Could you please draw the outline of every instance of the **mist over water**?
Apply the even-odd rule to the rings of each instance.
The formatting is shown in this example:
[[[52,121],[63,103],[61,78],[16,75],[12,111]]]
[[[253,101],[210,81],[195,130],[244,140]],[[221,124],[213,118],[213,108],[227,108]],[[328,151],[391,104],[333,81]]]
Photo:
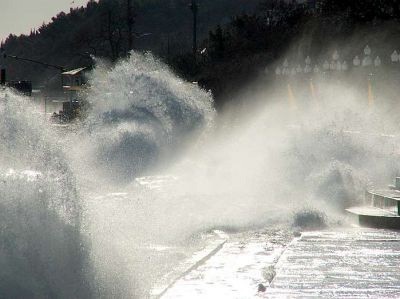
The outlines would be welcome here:
[[[373,107],[369,107],[366,95],[349,82],[323,80],[315,82],[317,96],[310,94],[309,81],[281,82],[246,94],[248,104],[240,111],[224,111],[217,115],[213,108],[212,96],[193,84],[182,81],[153,56],[132,53],[131,57],[110,68],[99,62],[90,79],[90,89],[85,97],[91,106],[87,120],[70,131],[57,133],[26,107],[27,100],[8,92],[1,92],[0,115],[1,152],[0,216],[0,296],[51,297],[55,294],[64,298],[113,297],[144,297],[154,283],[171,267],[202,242],[202,236],[211,229],[242,230],[268,226],[291,226],[297,212],[312,208],[325,213],[329,226],[343,221],[342,211],[346,206],[362,202],[365,188],[381,186],[389,182],[398,172],[398,124],[396,115],[386,113],[394,110],[394,103],[383,90]]]

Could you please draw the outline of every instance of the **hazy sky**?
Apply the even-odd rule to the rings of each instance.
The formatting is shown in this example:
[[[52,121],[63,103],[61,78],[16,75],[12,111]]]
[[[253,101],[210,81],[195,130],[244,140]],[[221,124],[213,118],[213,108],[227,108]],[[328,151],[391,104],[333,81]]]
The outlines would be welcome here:
[[[29,33],[31,28],[37,28],[44,22],[48,23],[54,15],[61,11],[69,11],[69,8],[79,6],[86,4],[89,0],[0,0],[0,40],[4,39],[11,33],[18,35],[22,33]]]

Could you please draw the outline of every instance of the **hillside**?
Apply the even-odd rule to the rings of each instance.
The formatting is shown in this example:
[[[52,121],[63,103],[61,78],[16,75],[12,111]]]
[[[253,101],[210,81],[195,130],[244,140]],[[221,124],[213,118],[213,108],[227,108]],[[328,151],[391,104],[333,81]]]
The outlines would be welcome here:
[[[341,58],[350,62],[368,43],[373,50],[373,55],[379,55],[385,63],[400,43],[400,2],[396,0],[379,1],[367,0],[313,0],[299,2],[276,0],[199,0],[198,29],[198,52],[195,58],[191,52],[192,30],[192,13],[189,6],[190,0],[100,0],[89,2],[86,7],[71,10],[68,14],[62,13],[53,18],[51,23],[34,30],[27,36],[9,36],[4,45],[7,53],[71,68],[81,66],[91,66],[93,62],[90,55],[114,61],[127,55],[130,49],[152,52],[166,61],[179,75],[188,80],[197,81],[203,87],[213,92],[217,105],[221,105],[244,86],[251,82],[268,68],[273,76],[277,63],[287,56],[292,62],[303,63],[308,54],[321,64],[335,48],[341,51]],[[16,61],[10,61],[8,66],[10,79],[31,79],[35,85],[59,86],[59,71]]]
[[[44,24],[39,28],[26,35],[17,36],[11,35],[7,38],[3,46],[8,54],[42,61],[48,63],[72,68],[93,63],[88,55],[108,58],[114,60],[125,55],[129,49],[128,41],[129,23],[132,29],[132,47],[139,50],[149,50],[162,57],[172,57],[190,51],[192,36],[192,13],[188,5],[189,0],[152,0],[132,1],[131,10],[131,18],[128,22],[127,0],[101,0],[89,2],[86,7],[71,9],[68,14],[61,13],[54,17],[49,24]],[[199,8],[198,23],[199,40],[204,39],[210,30],[218,24],[226,23],[236,14],[253,11],[257,6],[259,0],[202,0]],[[16,80],[32,80],[35,85],[42,84],[57,75],[57,70],[48,69],[32,64],[15,61],[8,61],[9,79]]]

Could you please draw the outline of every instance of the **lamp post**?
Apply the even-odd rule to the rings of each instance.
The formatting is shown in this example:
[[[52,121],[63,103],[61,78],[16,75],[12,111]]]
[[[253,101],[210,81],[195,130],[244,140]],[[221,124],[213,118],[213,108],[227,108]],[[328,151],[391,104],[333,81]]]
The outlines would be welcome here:
[[[270,27],[272,25],[273,15],[273,11],[272,9],[268,9],[267,11],[266,9],[266,21],[265,19],[267,27]]]
[[[341,70],[345,72],[348,71],[349,68],[348,65],[347,61],[343,61],[342,65]]]
[[[313,80],[313,72],[316,76],[318,72],[319,74],[319,69],[317,65],[315,65],[314,70],[311,66],[312,60],[310,57],[311,56],[307,56],[305,60],[305,64],[304,73],[307,77],[308,75],[309,90],[311,98],[315,106],[318,106],[318,102],[316,92],[315,86]]]
[[[353,66],[357,68],[358,67],[361,65],[361,61],[358,55],[356,55],[353,60]]]
[[[367,45],[364,49],[364,57],[362,61],[362,67],[366,69],[367,69],[368,93],[368,103],[370,110],[373,106],[375,101],[375,98],[373,90],[372,80],[374,75],[374,67],[378,67],[381,65],[381,61],[378,55],[374,61],[371,56],[372,51],[370,47]]]
[[[382,62],[379,56],[377,56],[374,61],[374,65],[377,69],[378,68],[382,65]]]
[[[290,71],[289,70],[289,63],[287,59],[286,58],[283,64],[283,69],[282,74],[285,75],[289,75]]]
[[[189,6],[192,11],[193,15],[193,47],[192,45],[193,54],[194,58],[196,58],[197,48],[197,22],[198,10],[199,6],[198,5],[197,0],[192,0],[190,5]]]
[[[314,66],[313,73],[315,74],[319,74],[320,72],[320,68],[317,64]]]
[[[399,65],[400,59],[400,54],[396,51],[398,50],[394,50],[390,57],[392,69],[393,74],[395,74],[397,72],[398,68],[397,66]]]
[[[392,53],[390,58],[391,58],[392,65],[393,64],[395,64],[399,62],[400,61],[400,57],[397,51],[395,49],[393,53]]]
[[[335,71],[340,71],[341,69],[341,65],[339,61],[339,59],[340,57],[338,52],[339,51],[335,50],[332,56],[332,62],[331,60],[330,70]]]
[[[285,59],[282,65],[277,67],[275,71],[276,76],[281,77],[287,77],[280,81],[283,82],[286,86],[287,98],[289,106],[292,111],[296,110],[297,106],[296,101],[292,87],[290,83],[290,79],[288,77],[292,76],[296,76],[299,73],[304,72],[300,64],[299,66],[290,68],[290,65],[288,59]]]
[[[367,45],[364,49],[364,58],[362,62],[362,66],[364,67],[368,67],[372,66],[373,62],[372,61],[371,55],[372,51],[370,47]]]
[[[308,74],[312,72],[311,64],[312,60],[311,60],[310,56],[307,56],[305,60],[305,64],[304,71],[305,74]]]
[[[328,61],[326,60],[325,60],[322,66],[324,73],[328,72],[330,69],[330,65]]]

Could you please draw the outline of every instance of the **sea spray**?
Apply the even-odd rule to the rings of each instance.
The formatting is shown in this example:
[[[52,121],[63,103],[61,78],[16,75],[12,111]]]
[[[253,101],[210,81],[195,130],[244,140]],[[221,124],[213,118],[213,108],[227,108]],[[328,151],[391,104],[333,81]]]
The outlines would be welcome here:
[[[81,217],[80,202],[76,189],[74,179],[64,155],[44,123],[40,114],[34,114],[35,107],[26,99],[7,91],[0,91],[0,132],[2,141],[0,147],[0,298],[89,298],[94,295],[93,291],[94,283],[85,241],[81,234]]]
[[[284,98],[271,98],[268,90],[260,96],[270,99],[250,115],[235,115],[236,126],[227,126],[215,132],[210,130],[215,116],[210,95],[191,83],[185,83],[150,55],[132,53],[131,57],[110,68],[98,66],[91,77],[87,99],[92,108],[82,128],[65,136],[57,142],[40,115],[36,115],[27,100],[7,91],[1,93],[0,114],[0,133],[3,141],[0,145],[0,297],[58,297],[73,298],[108,297],[145,297],[152,283],[185,254],[185,250],[206,232],[216,228],[236,230],[293,223],[298,212],[307,207],[319,214],[325,213],[327,225],[347,206],[360,201],[366,187],[386,181],[395,174],[398,168],[397,154],[398,128],[395,117],[381,118],[381,111],[367,112],[354,96],[352,88],[344,84],[335,87],[336,92],[319,93],[320,107],[305,107],[309,101],[299,96],[293,86],[292,95],[297,99],[297,110],[291,110]],[[168,174],[160,176],[136,178],[145,173]],[[382,128],[390,128],[395,136],[380,133]],[[85,237],[90,238],[91,246],[87,246]],[[332,90],[331,85],[321,89]],[[84,201],[78,195],[77,186]]]
[[[218,228],[234,231],[265,226],[292,224],[297,211],[303,211],[305,207],[326,215],[328,224],[342,213],[344,207],[360,201],[366,187],[383,182],[395,173],[398,165],[395,153],[396,138],[381,136],[381,127],[392,128],[394,133],[399,130],[393,118],[380,119],[380,112],[368,113],[353,95],[352,88],[344,84],[335,87],[336,92],[319,93],[320,107],[307,107],[307,96],[299,96],[294,86],[292,91],[297,101],[297,110],[289,109],[286,99],[271,96],[268,89],[260,96],[267,101],[249,115],[235,115],[235,126],[219,127],[217,133],[209,129],[215,116],[210,95],[192,84],[183,82],[151,56],[133,53],[130,59],[122,61],[110,68],[98,66],[94,71],[87,98],[93,107],[82,129],[68,136],[65,145],[85,198],[85,210],[87,230],[92,242],[91,256],[105,293],[110,286],[113,292],[131,296],[144,297],[150,286],[165,269],[175,262],[174,255],[167,249],[159,251],[153,248],[172,248],[179,247],[205,232]],[[148,173],[158,175],[137,178]]]
[[[170,163],[176,154],[183,151],[191,138],[197,138],[212,125],[214,113],[211,95],[191,83],[185,82],[173,74],[166,65],[160,62],[150,54],[140,54],[132,51],[130,58],[121,61],[111,68],[99,62],[89,80],[90,90],[86,100],[90,103],[92,108],[87,119],[85,133],[88,137],[82,147],[87,151],[88,164],[93,165],[96,173],[102,175],[114,183],[126,183],[156,167],[163,163]]]
[[[165,227],[166,214],[174,215],[166,210],[167,205],[173,210],[174,205],[169,205],[171,193],[163,188],[158,191],[142,188],[139,183],[147,180],[138,178],[146,174],[162,174],[166,168],[180,158],[187,149],[205,142],[214,124],[215,113],[211,94],[201,89],[195,84],[184,81],[178,77],[165,65],[149,54],[141,54],[132,52],[130,58],[122,60],[111,66],[100,60],[96,60],[96,67],[89,76],[88,88],[84,97],[88,104],[87,117],[81,126],[64,136],[64,145],[84,198],[84,207],[85,223],[91,242],[91,256],[97,277],[103,287],[102,292],[108,293],[115,297],[144,297],[151,285],[168,263],[162,256],[168,256],[168,250],[159,252],[153,248],[172,248],[186,237],[177,238],[178,230]],[[148,179],[151,185],[157,185],[156,181],[167,181],[174,176],[157,176]],[[182,223],[171,221],[170,225],[179,225]],[[168,259],[172,261],[177,258],[174,254]]]
[[[291,110],[284,98],[269,98],[269,88],[259,96],[264,104],[259,104],[258,110],[242,111],[237,120],[238,126],[221,129],[217,136],[211,136],[203,148],[198,148],[185,157],[169,171],[181,178],[172,189],[176,198],[195,198],[195,203],[185,201],[190,218],[185,213],[185,207],[175,203],[181,213],[175,214],[175,221],[182,221],[187,227],[250,227],[268,225],[278,222],[292,223],[293,212],[308,207],[319,210],[327,215],[327,223],[337,223],[341,218],[346,207],[362,203],[365,189],[384,185],[397,172],[399,165],[396,149],[398,126],[396,122],[396,115],[382,117],[382,110],[368,111],[350,84],[332,82],[319,88],[327,91],[320,93],[321,107],[314,107],[305,94],[296,94],[299,106],[296,111]],[[394,135],[387,134],[388,127]],[[380,101],[386,101],[383,94]]]

